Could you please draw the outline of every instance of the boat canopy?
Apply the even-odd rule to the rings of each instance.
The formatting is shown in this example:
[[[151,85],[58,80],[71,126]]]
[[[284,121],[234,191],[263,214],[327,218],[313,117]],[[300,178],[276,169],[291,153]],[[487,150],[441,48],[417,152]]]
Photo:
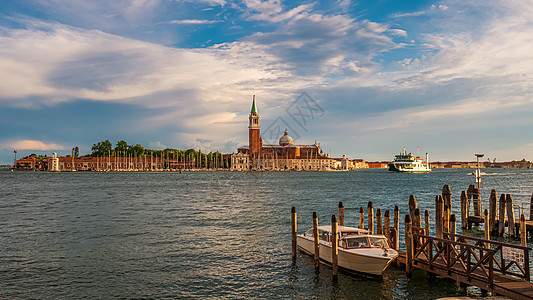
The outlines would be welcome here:
[[[344,226],[338,226],[338,231],[344,233],[364,234],[368,234],[370,232],[367,230],[354,227]],[[323,226],[318,226],[318,229],[322,231],[328,232],[332,233],[332,229],[331,225],[321,225]]]

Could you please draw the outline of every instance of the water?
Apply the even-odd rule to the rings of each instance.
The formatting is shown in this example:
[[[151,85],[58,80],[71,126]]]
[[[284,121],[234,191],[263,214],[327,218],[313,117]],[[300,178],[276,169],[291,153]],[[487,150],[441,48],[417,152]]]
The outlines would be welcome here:
[[[312,258],[300,253],[294,266],[291,262],[290,243],[290,208],[297,207],[299,233],[312,225],[311,215],[314,210],[318,213],[320,223],[326,224],[337,211],[338,202],[343,201],[346,208],[346,224],[356,224],[360,207],[373,200],[374,207],[391,210],[399,204],[401,216],[406,213],[409,195],[416,195],[420,209],[433,210],[435,195],[440,194],[443,184],[449,184],[452,190],[453,212],[459,217],[459,196],[474,180],[467,170],[438,169],[428,174],[398,174],[380,170],[365,170],[353,172],[237,172],[143,173],[90,173],[0,172],[0,298],[69,298],[288,298],[429,299],[459,294],[454,282],[445,279],[429,280],[420,272],[409,279],[401,269],[394,267],[388,269],[382,279],[372,279],[341,273],[337,282],[332,281],[330,268],[322,264],[319,275],[315,273]],[[487,199],[493,187],[500,193],[511,193],[516,204],[526,203],[527,210],[533,187],[533,169],[488,169],[484,182],[483,199]],[[469,233],[481,235],[481,231],[474,230]]]

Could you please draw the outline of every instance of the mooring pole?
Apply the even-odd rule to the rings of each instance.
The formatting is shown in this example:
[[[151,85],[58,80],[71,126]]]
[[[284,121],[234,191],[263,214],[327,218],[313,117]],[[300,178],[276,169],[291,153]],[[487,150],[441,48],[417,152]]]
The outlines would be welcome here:
[[[451,190],[448,184],[445,184],[442,189],[442,195],[445,207],[447,204],[451,212],[452,208],[451,193]]]
[[[360,207],[359,216],[359,229],[364,229],[364,208],[362,207]]]
[[[451,214],[450,219],[450,230],[449,232],[453,234],[456,234],[456,218],[455,214]],[[452,237],[451,240],[454,241],[455,241],[455,237]]]
[[[462,229],[466,229],[469,227],[468,220],[468,207],[469,209],[468,199],[467,195],[465,191],[462,191],[460,199],[461,203],[461,227]]]
[[[484,212],[484,230],[485,236],[484,236],[486,240],[490,240],[490,225],[489,214],[487,209],[485,209]]]
[[[508,230],[510,238],[515,236],[515,223],[514,219],[513,200],[511,194],[506,194],[506,204],[508,220]]]
[[[395,243],[394,248],[395,250],[399,250],[399,208],[396,204],[394,211],[394,219],[395,237]]]
[[[444,204],[443,217],[443,232],[449,232],[449,218],[451,214],[449,207],[447,204],[443,203]],[[444,201],[444,198],[443,199]]]
[[[391,240],[390,233],[390,214],[389,210],[386,210],[384,214],[384,218],[383,233],[389,242]],[[392,245],[391,246],[392,248]]]
[[[413,251],[412,230],[411,219],[409,215],[405,215],[405,234],[406,256],[406,272],[409,276],[412,275],[412,271]]]
[[[296,231],[297,233],[297,217],[296,208],[293,206],[291,210],[291,218],[292,238],[292,261],[294,262],[296,261],[297,251],[297,236]]]
[[[373,205],[372,201],[369,201],[368,204],[368,208],[367,206],[368,212],[368,229],[371,234],[375,233],[374,232],[374,218],[373,209]]]
[[[504,234],[505,228],[505,220],[506,200],[506,196],[505,194],[501,194],[499,201],[499,206],[498,225],[498,234],[501,238]]]
[[[424,218],[425,224],[424,222],[425,231],[425,235],[429,236],[430,235],[429,218],[429,211],[427,210],[425,210],[424,214]]]
[[[383,234],[382,227],[382,215],[381,210],[382,209],[378,208],[376,213],[377,229],[376,227],[377,231],[376,234]]]
[[[342,201],[340,201],[338,205],[339,224],[339,226],[344,226],[344,206]]]
[[[410,217],[413,224],[416,224],[415,219],[415,211],[417,207],[417,203],[416,199],[414,195],[410,195],[408,202],[409,212]]]
[[[421,228],[421,215],[419,207],[414,210],[414,219],[412,221],[413,226],[420,228]]]
[[[332,258],[332,273],[334,278],[337,278],[338,274],[338,228],[337,219],[335,215],[332,215],[331,221],[332,223],[332,254],[331,252]]]
[[[435,201],[435,211],[436,209],[435,216],[435,229],[436,237],[442,239],[443,237],[443,200],[441,195],[437,195]]]
[[[318,225],[318,220],[317,213],[313,211],[313,230],[314,250],[314,256],[315,268],[318,272],[319,268],[319,244]]]
[[[478,188],[474,188],[473,191],[473,200],[474,212],[475,216],[481,216],[482,206],[480,199],[479,189]]]
[[[521,214],[520,219],[520,227],[521,241],[521,245],[525,247],[527,247],[527,238],[526,223],[526,219],[524,214]]]
[[[497,193],[495,189],[491,189],[491,194],[489,200],[489,211],[490,227],[489,229],[491,234],[495,234],[496,232],[496,224],[497,204]]]

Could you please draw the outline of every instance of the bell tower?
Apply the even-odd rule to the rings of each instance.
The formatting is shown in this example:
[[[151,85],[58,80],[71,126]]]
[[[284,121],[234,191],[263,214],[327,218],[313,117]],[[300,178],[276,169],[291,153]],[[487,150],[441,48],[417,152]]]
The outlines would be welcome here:
[[[256,156],[260,151],[262,145],[262,141],[260,135],[259,115],[256,107],[255,98],[254,94],[253,101],[251,111],[249,117],[249,153],[252,158]]]

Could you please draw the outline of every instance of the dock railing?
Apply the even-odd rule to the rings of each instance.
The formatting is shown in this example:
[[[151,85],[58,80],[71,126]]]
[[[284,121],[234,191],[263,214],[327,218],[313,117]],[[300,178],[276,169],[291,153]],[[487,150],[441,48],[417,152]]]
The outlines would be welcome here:
[[[413,231],[413,264],[424,264],[428,265],[429,270],[438,269],[445,271],[449,275],[453,273],[464,276],[469,280],[472,278],[487,282],[490,287],[494,285],[494,275],[499,274],[506,276],[511,276],[525,280],[530,281],[529,258],[529,251],[531,248],[505,243],[498,242],[450,233],[443,233],[443,239],[424,235],[424,228],[412,227]]]

